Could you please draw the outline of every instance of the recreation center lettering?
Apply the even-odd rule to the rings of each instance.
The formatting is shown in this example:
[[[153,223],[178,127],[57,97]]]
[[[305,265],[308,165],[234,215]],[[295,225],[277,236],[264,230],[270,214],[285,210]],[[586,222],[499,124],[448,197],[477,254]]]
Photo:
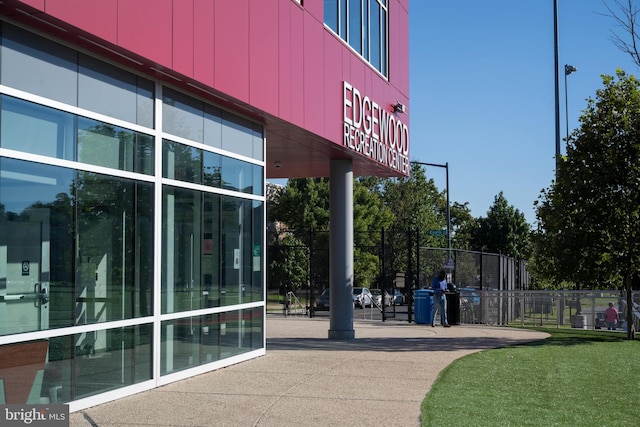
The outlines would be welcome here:
[[[343,114],[344,122],[343,145],[354,151],[359,153],[401,173],[408,176],[410,172],[409,147],[409,134],[407,125],[403,123],[392,113],[383,108],[367,96],[363,97],[359,90],[344,80],[343,85]]]

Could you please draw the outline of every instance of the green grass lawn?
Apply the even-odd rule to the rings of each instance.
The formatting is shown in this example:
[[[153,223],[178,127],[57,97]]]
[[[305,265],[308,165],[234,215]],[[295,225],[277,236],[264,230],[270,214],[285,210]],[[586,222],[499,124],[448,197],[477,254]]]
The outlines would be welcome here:
[[[546,340],[530,344],[484,351],[470,355],[456,361],[443,371],[422,403],[422,426],[640,426],[640,340],[625,341],[626,334],[601,331],[572,330],[549,328],[540,330],[550,333],[551,337]]]

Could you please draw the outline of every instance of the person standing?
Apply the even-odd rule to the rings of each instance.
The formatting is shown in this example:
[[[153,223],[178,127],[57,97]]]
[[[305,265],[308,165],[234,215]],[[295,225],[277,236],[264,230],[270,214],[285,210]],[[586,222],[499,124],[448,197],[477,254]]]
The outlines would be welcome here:
[[[605,321],[607,325],[607,329],[610,330],[616,330],[617,328],[618,316],[618,310],[614,307],[613,303],[609,302],[608,307],[605,311]]]
[[[446,297],[445,292],[447,289],[446,272],[442,270],[439,275],[432,280],[432,289],[434,292],[433,298],[434,302],[434,309],[433,309],[431,326],[435,328],[435,321],[437,313],[440,313],[441,325],[445,327],[449,327],[446,311]]]

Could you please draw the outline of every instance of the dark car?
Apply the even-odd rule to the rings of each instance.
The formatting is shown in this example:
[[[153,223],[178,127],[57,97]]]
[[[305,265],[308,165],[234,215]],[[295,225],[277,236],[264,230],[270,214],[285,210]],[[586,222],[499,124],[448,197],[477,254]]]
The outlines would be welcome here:
[[[394,290],[393,299],[393,304],[396,305],[403,305],[405,302],[405,297],[398,289]]]
[[[327,288],[323,290],[323,291],[316,300],[315,307],[316,310],[321,311],[325,310],[329,310],[330,297],[329,288]]]

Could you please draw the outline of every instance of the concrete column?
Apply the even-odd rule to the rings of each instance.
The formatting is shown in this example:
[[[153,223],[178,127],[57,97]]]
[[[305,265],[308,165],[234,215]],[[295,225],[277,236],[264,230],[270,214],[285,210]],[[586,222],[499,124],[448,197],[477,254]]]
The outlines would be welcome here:
[[[328,338],[334,340],[352,340],[356,337],[353,325],[353,301],[352,297],[353,287],[353,179],[352,160],[332,160],[330,164],[330,299],[330,326]]]

